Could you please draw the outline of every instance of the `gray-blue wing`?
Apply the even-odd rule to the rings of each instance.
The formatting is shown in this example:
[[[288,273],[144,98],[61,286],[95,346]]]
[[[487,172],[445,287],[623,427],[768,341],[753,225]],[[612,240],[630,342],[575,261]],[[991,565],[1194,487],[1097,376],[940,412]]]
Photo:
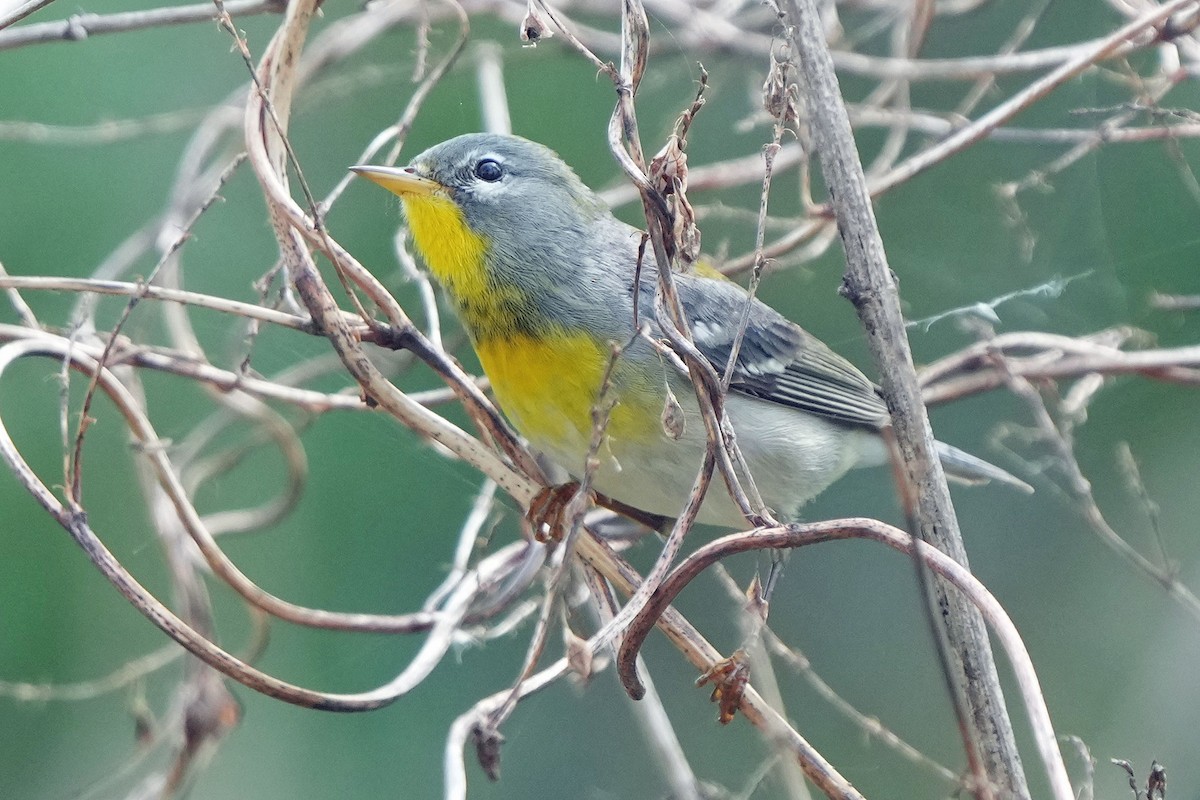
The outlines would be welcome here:
[[[725,370],[737,331],[748,301],[750,318],[731,377],[731,391],[749,395],[849,424],[877,428],[886,423],[889,413],[874,384],[854,366],[819,340],[759,300],[751,300],[742,288],[730,282],[691,275],[678,275],[676,283],[684,305],[689,311],[689,320],[696,345],[721,375]]]
[[[817,339],[763,303],[750,300],[749,322],[731,377],[731,391],[760,398],[845,423],[877,429],[889,423],[889,414],[876,386],[854,366]],[[677,283],[682,300],[688,309],[695,343],[721,375],[727,365],[738,326],[746,309],[748,295],[737,284],[695,276],[678,276]],[[942,442],[936,442],[938,454],[949,476],[971,484],[996,480],[1032,493],[1032,487],[999,467]]]

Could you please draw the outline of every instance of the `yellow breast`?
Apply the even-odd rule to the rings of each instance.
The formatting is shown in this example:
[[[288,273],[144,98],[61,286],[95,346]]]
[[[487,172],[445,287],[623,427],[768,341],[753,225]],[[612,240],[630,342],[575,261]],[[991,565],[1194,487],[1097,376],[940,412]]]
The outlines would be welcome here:
[[[500,406],[513,423],[535,446],[559,456],[570,454],[576,457],[576,463],[563,463],[564,467],[576,472],[582,468],[594,428],[593,411],[600,399],[601,384],[610,357],[608,348],[583,335],[557,332],[547,338],[535,339],[523,334],[477,341],[475,348]],[[609,416],[606,432],[609,443],[633,436],[661,435],[659,421],[661,398],[657,393],[629,391],[630,387],[617,382],[611,386],[609,399],[616,401]]]
[[[487,241],[470,230],[458,206],[448,198],[436,194],[402,196],[413,239],[431,271],[454,300],[473,341],[482,366],[491,383],[498,404],[519,431],[536,446],[560,460],[571,460],[561,465],[579,474],[592,437],[593,414],[610,357],[608,344],[535,318],[536,337],[528,332],[530,320],[516,320],[513,310],[529,306],[517,287],[498,286],[487,271]],[[615,401],[606,430],[608,448],[627,437],[661,436],[662,392],[639,379],[630,384],[617,380],[609,399]]]

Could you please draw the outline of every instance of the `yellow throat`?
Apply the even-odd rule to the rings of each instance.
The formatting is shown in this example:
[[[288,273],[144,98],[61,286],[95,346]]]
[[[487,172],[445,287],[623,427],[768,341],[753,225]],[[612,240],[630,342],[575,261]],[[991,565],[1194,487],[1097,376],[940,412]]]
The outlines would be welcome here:
[[[456,300],[474,301],[486,293],[489,280],[484,259],[488,243],[471,230],[458,206],[447,197],[437,194],[418,195],[410,194],[401,196],[413,238],[427,265],[439,281]]]

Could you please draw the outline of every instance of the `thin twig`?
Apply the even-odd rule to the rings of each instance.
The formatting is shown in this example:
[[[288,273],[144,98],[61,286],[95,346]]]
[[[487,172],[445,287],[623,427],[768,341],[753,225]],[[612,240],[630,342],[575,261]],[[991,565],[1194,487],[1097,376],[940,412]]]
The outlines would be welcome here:
[[[95,698],[128,687],[147,676],[178,660],[185,652],[173,643],[140,657],[132,658],[107,675],[96,679],[69,683],[31,683],[0,681],[0,695],[7,696],[21,702],[76,702]]]
[[[655,614],[669,607],[677,595],[701,573],[720,560],[736,553],[766,549],[786,549],[842,539],[861,538],[879,542],[921,560],[960,591],[984,616],[1009,658],[1021,689],[1021,697],[1031,721],[1039,750],[1056,800],[1073,800],[1073,793],[1032,663],[1017,630],[998,602],[967,569],[936,549],[891,526],[869,519],[843,519],[826,522],[768,528],[725,536],[699,548],[679,564],[661,584],[650,605],[648,619],[653,620]],[[644,625],[628,630],[623,647],[635,651],[652,625]]]
[[[81,13],[60,21],[27,25],[7,30],[0,30],[0,50],[13,49],[28,45],[60,41],[77,42],[99,34],[121,33],[149,28],[212,21],[215,17],[211,1],[188,6],[170,7],[105,15]],[[278,12],[281,8],[280,0],[233,0],[225,5],[229,13],[239,16]]]

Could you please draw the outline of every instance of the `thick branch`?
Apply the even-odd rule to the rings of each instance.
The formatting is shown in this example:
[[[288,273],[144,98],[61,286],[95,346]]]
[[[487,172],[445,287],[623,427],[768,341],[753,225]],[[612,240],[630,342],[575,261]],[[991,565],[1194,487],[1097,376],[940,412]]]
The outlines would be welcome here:
[[[813,0],[785,0],[792,44],[800,64],[804,97],[823,171],[831,196],[847,260],[844,288],[857,309],[875,359],[891,414],[906,487],[913,494],[909,507],[914,533],[966,566],[966,555],[941,465],[933,455],[933,438],[912,360],[895,282],[888,266],[845,106]],[[952,687],[962,686],[967,712],[962,720],[965,738],[978,753],[967,752],[971,762],[980,759],[988,781],[1007,797],[1030,797],[983,622],[975,609],[939,584],[936,588],[936,606],[944,612],[937,617],[946,641],[945,657]],[[986,786],[980,786],[981,796],[991,796]]]

